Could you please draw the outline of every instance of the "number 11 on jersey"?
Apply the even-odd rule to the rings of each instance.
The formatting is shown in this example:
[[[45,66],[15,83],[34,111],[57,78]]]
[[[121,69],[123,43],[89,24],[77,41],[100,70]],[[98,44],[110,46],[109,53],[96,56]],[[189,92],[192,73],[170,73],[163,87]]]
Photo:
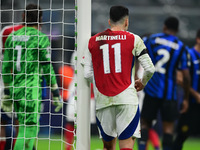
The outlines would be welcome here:
[[[110,47],[114,48],[114,52],[115,64],[115,71],[116,73],[120,73],[121,71],[121,44],[119,43],[115,43],[117,44],[114,44]],[[109,53],[109,44],[105,44],[101,46],[100,45],[100,49],[104,50],[103,51],[103,60],[104,72],[105,74],[109,74],[110,72],[110,68]]]

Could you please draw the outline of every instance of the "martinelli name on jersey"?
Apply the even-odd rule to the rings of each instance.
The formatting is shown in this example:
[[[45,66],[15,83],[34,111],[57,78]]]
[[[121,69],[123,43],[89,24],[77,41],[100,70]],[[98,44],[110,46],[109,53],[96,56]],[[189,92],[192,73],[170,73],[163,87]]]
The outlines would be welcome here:
[[[100,35],[102,36],[98,36],[96,37],[96,41],[105,40],[126,40],[126,35],[118,35],[112,36],[104,35]]]

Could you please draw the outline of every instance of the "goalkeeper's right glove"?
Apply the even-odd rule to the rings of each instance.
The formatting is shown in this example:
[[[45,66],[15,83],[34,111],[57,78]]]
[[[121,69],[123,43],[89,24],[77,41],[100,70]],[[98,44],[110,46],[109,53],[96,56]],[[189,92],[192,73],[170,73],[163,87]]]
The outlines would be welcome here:
[[[57,84],[54,84],[52,87],[51,91],[53,96],[52,100],[53,98],[53,104],[56,106],[55,111],[55,112],[59,112],[62,107],[62,100],[60,96],[59,90]]]
[[[1,101],[1,107],[4,112],[12,112],[12,108],[13,100],[11,100],[10,93],[9,89],[7,88],[5,88],[4,91],[4,95]]]

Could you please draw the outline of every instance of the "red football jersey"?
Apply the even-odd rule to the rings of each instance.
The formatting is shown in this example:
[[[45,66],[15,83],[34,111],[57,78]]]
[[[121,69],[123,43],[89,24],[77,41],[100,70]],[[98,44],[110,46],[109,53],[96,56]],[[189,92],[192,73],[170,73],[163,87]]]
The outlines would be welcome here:
[[[90,38],[88,47],[91,54],[93,66],[94,74],[95,81],[97,89],[103,94],[107,96],[114,96],[120,93],[130,86],[132,82],[132,69],[134,65],[134,57],[133,53],[135,38],[134,34],[131,33],[126,31],[112,31],[108,28],[106,31],[99,33],[94,36]]]
[[[9,34],[11,34],[11,33],[20,29],[24,26],[22,25],[10,25],[12,26],[7,26],[4,28],[3,29],[1,33],[2,39],[1,38],[2,42],[2,47],[4,47],[4,45]]]

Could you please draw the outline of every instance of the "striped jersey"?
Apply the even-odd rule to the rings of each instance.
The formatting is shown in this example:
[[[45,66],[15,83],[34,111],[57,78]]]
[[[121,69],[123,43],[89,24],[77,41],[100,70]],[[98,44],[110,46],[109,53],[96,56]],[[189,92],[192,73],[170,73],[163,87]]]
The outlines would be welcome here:
[[[194,47],[188,50],[188,51],[190,55],[190,61],[189,59],[190,65],[191,65],[189,69],[190,71],[191,81],[191,85],[193,89],[199,93],[200,93],[200,53],[194,49]],[[190,96],[190,102],[194,103],[196,102],[195,98],[191,95]]]
[[[24,27],[16,31],[11,34],[10,34],[5,43],[5,48],[3,64],[2,68],[2,72],[4,83],[7,83],[14,86],[15,87],[26,87],[27,89],[31,87],[40,87],[41,85],[42,80],[41,76],[44,75],[45,79],[46,77],[47,84],[56,84],[56,80],[54,71],[52,66],[50,63],[50,43],[48,37],[43,33],[36,29],[32,27]],[[14,92],[20,92],[20,88],[16,88]]]
[[[153,97],[169,100],[177,100],[177,95],[176,90],[177,86],[176,81],[176,70],[178,69],[182,70],[188,68],[187,63],[187,51],[185,46],[184,45],[176,36],[170,35],[163,33],[157,33],[159,34],[154,34],[150,36],[150,37],[146,39],[145,44],[148,50],[150,56],[155,66],[156,71],[153,76],[144,89],[145,93]]]

